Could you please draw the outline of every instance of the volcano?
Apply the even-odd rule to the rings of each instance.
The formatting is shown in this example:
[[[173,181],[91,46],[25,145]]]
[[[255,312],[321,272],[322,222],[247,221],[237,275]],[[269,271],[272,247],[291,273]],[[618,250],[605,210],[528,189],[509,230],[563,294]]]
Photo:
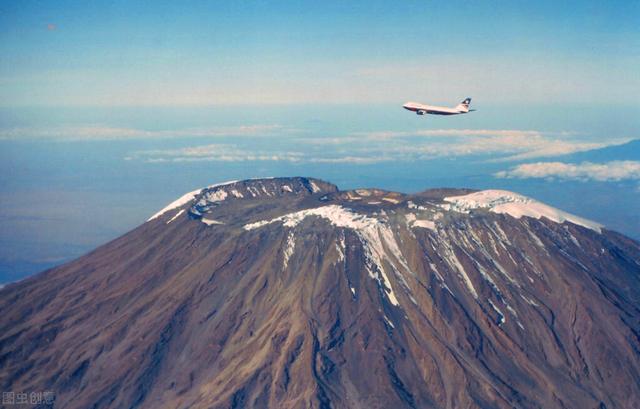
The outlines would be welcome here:
[[[640,244],[601,225],[509,191],[437,189],[410,195],[377,189],[342,190],[318,179],[296,177],[246,180],[213,185],[184,195],[134,230],[76,260],[0,289],[0,382],[3,390],[18,394],[50,390],[54,398],[42,405],[59,408],[597,408],[639,408],[640,400]]]

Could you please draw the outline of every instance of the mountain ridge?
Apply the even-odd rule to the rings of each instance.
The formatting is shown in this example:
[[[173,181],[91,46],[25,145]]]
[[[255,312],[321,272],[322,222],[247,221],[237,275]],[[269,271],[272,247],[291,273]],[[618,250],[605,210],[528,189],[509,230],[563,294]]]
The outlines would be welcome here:
[[[232,182],[202,189],[121,237],[72,262],[0,290],[0,382],[6,390],[53,390],[61,407],[270,407],[365,408],[376,407],[499,408],[632,407],[640,404],[640,244],[605,228],[575,224],[552,213],[523,214],[521,206],[533,203],[512,192],[457,190],[435,190],[410,195],[376,189],[339,190],[335,185],[311,178],[275,178]]]

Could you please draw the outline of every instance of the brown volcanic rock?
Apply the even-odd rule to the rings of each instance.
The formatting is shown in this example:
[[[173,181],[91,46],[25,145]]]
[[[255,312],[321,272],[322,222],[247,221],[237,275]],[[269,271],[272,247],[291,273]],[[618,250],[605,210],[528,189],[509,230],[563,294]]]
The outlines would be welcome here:
[[[504,192],[493,193],[491,204],[478,203],[471,191],[441,190],[409,195],[372,189],[343,192],[331,184],[307,178],[245,180],[197,191],[129,233],[72,262],[0,290],[0,383],[4,391],[56,391],[55,407],[68,408],[240,408],[244,407],[297,408],[640,408],[640,244],[625,237],[564,213],[544,213],[550,208]],[[456,202],[444,196],[469,195]]]

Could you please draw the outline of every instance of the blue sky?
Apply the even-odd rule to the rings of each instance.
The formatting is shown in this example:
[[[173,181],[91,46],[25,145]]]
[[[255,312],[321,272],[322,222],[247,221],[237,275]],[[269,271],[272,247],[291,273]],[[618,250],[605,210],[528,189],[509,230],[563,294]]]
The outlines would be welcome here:
[[[640,239],[640,111],[636,100],[640,90],[640,2],[435,2],[431,1],[305,2],[19,2],[0,2],[0,254],[0,283],[8,282],[78,256],[142,223],[148,216],[184,192],[216,182],[250,177],[303,175],[324,178],[344,188],[371,186],[409,192],[435,187],[503,188],[518,191]],[[454,117],[418,117],[400,108],[408,100],[454,105],[467,96],[473,97],[473,114]]]
[[[56,105],[174,105],[288,103],[346,103],[389,102],[426,96],[442,103],[468,94],[487,102],[597,102],[616,103],[631,97],[629,90],[640,85],[638,74],[640,44],[636,26],[640,14],[638,2],[497,2],[368,1],[364,2],[117,2],[20,2],[4,2],[0,14],[1,104],[12,106]]]

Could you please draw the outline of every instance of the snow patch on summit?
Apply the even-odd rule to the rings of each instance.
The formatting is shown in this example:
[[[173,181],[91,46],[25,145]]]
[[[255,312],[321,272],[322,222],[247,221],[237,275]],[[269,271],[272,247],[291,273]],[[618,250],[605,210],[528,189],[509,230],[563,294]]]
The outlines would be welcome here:
[[[290,231],[287,237],[287,241],[286,246],[283,251],[283,270],[287,269],[288,263],[295,250],[295,237],[293,231]]]
[[[498,323],[497,321],[498,326],[502,326],[505,323],[506,319],[504,313],[495,305],[491,299],[488,299],[488,301],[491,306],[498,315]]]
[[[195,197],[204,189],[198,189],[191,192],[185,194],[149,218],[147,221],[153,220],[159,217],[165,213],[169,211],[182,206],[190,202],[195,199]]]
[[[198,194],[200,194],[203,190],[212,188],[216,187],[229,185],[238,182],[234,180],[208,186],[204,188],[198,189],[185,194],[173,202],[172,202],[164,208],[149,218],[147,222],[155,219],[161,216],[165,213],[169,211],[180,207],[194,200]]]
[[[316,193],[321,191],[321,189],[313,182],[315,181],[309,180],[309,182],[311,186],[313,192]]]
[[[312,216],[317,216],[326,219],[336,226],[349,228],[357,230],[375,226],[380,223],[377,219],[368,217],[364,215],[356,213],[339,205],[329,205],[320,207],[303,210],[291,213],[269,220],[260,221],[244,225],[244,230],[252,230],[273,223],[280,222],[286,227],[294,227],[301,222],[307,217]]]
[[[379,285],[384,291],[393,305],[398,306],[399,302],[391,285],[384,262],[388,263],[401,282],[404,282],[404,278],[393,261],[394,260],[406,271],[413,275],[400,249],[393,233],[388,225],[380,220],[360,214],[339,205],[329,205],[320,207],[303,210],[291,213],[269,220],[265,220],[243,225],[244,230],[253,230],[274,223],[281,223],[286,227],[294,228],[308,216],[316,216],[328,220],[333,226],[353,229],[362,242],[366,257],[366,267],[370,276],[378,281]],[[388,248],[391,254],[386,253]],[[409,291],[408,285],[404,288]]]
[[[166,224],[170,224],[172,222],[182,214],[184,213],[184,209],[182,209],[176,213],[170,220],[166,222]]]
[[[227,197],[228,196],[227,192],[223,189],[220,189],[212,193],[207,196],[207,200],[210,202],[215,202],[224,201]]]
[[[437,230],[435,222],[431,220],[427,220],[417,219],[416,215],[412,213],[407,213],[405,216],[407,223],[408,227],[416,227],[429,229],[435,231]]]
[[[335,248],[338,255],[338,262],[341,262],[345,260],[345,251],[346,249],[344,233],[343,235],[342,233],[339,239],[340,240],[335,243]]]
[[[211,219],[201,218],[201,222],[209,226],[215,225],[219,225],[224,224],[223,222],[216,220]]]
[[[528,197],[508,191],[500,190],[485,190],[461,196],[445,197],[444,200],[450,204],[440,205],[446,210],[451,210],[463,213],[468,213],[472,210],[477,209],[486,209],[492,212],[500,214],[507,214],[517,219],[524,216],[539,219],[544,217],[557,223],[562,223],[566,221],[585,227],[600,233],[603,226],[595,222],[571,214],[537,201]]]

